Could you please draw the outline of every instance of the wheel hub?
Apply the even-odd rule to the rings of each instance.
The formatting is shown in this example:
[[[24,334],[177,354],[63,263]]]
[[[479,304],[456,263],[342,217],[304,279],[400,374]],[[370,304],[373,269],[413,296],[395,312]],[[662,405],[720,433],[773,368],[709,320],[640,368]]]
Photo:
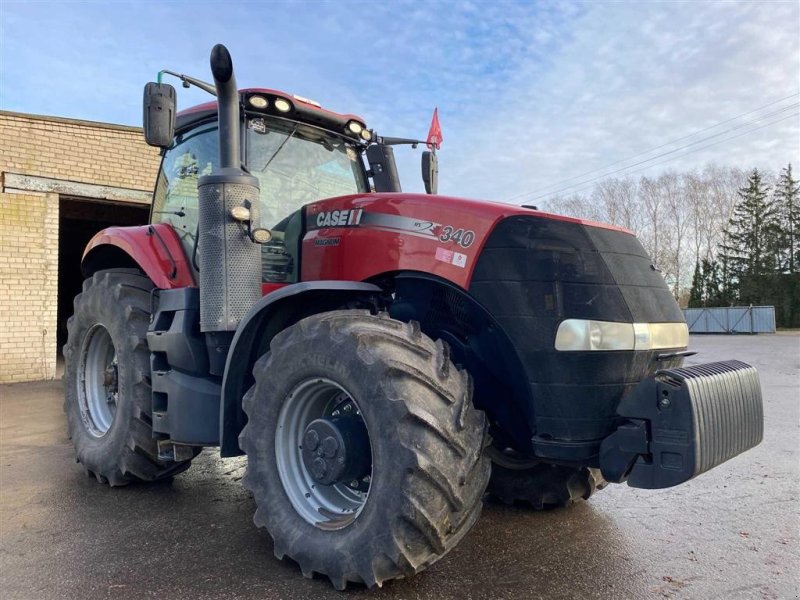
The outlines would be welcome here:
[[[116,364],[111,364],[104,370],[103,384],[109,396],[118,392],[118,368]]]
[[[363,422],[357,415],[340,417],[325,417],[316,419],[307,426],[303,434],[302,459],[306,468],[313,478],[321,485],[330,485],[343,482],[361,481],[364,476],[368,475],[370,467],[370,450],[368,434]]]
[[[275,455],[281,483],[292,505],[305,521],[320,529],[329,530],[341,529],[353,523],[365,506],[371,489],[372,467],[372,455],[369,432],[356,401],[340,384],[324,377],[312,377],[299,382],[284,399],[276,424],[275,443]]]

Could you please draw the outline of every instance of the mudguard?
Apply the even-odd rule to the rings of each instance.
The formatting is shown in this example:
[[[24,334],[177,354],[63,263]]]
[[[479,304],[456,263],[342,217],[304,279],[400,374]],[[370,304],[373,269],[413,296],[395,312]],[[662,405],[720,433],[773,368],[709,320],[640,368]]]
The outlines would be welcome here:
[[[241,398],[253,382],[252,368],[258,357],[268,350],[271,339],[280,331],[309,315],[341,308],[351,302],[364,301],[373,304],[382,293],[382,289],[374,284],[349,281],[327,281],[323,280],[287,285],[265,296],[255,304],[241,322],[234,336],[228,353],[223,377],[220,410],[220,452],[222,457],[234,456],[242,454],[238,444],[238,436],[246,421],[246,417],[241,408]]]
[[[125,227],[110,227],[99,232],[89,241],[83,255],[81,267],[84,276],[88,277],[98,270],[116,267],[137,267],[144,271],[159,289],[171,289],[196,286],[193,270],[177,234],[170,224],[161,223],[143,226]]]

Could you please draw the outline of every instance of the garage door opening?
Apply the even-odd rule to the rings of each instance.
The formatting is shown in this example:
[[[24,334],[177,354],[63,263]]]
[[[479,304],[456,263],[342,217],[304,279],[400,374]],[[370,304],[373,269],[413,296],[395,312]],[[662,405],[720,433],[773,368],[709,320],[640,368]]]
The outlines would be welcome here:
[[[67,338],[66,322],[73,311],[73,299],[82,289],[83,276],[80,269],[81,258],[86,245],[93,235],[106,227],[119,226],[142,225],[148,222],[149,206],[126,203],[118,203],[92,199],[65,197],[61,196],[60,200],[59,227],[58,298],[57,333],[58,354],[60,358],[61,349]]]

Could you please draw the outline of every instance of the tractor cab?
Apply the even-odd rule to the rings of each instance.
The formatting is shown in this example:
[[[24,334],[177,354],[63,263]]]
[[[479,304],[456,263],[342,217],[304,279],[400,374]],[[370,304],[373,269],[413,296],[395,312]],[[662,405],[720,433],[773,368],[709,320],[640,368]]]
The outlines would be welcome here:
[[[373,135],[360,118],[353,115],[341,115],[322,109],[313,101],[270,90],[241,90],[238,95],[245,109],[241,124],[241,161],[246,170],[258,180],[260,225],[272,233],[270,241],[262,245],[262,279],[268,283],[288,283],[296,280],[294,257],[300,229],[302,207],[321,199],[369,192],[369,186],[363,153]],[[193,265],[197,271],[198,217],[198,179],[220,167],[219,131],[216,103],[208,103],[177,114],[175,134],[169,145],[163,148],[163,158],[155,187],[151,223],[169,223],[180,236],[186,255],[193,258]]]

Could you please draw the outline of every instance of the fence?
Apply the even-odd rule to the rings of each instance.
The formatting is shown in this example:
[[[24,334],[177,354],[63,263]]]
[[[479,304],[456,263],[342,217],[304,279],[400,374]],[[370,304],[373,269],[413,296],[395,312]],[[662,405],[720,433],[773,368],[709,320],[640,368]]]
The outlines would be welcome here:
[[[772,333],[776,331],[775,306],[749,306],[742,307],[687,308],[683,310],[690,333]]]

